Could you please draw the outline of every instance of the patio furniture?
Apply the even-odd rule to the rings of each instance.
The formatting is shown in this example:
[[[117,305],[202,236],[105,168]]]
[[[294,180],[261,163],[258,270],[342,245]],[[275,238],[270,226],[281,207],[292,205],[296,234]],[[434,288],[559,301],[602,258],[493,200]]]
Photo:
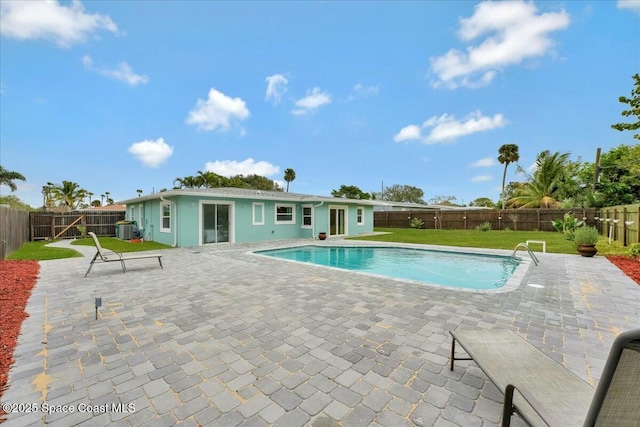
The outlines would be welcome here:
[[[123,273],[127,272],[126,271],[125,261],[137,259],[157,258],[161,268],[163,268],[161,259],[162,255],[136,252],[128,253],[123,253],[111,251],[108,251],[102,248],[97,236],[92,232],[87,233],[91,236],[98,251],[91,261],[89,268],[85,275],[86,278],[92,268],[94,263],[99,259],[104,262],[120,262],[122,267]]]
[[[509,427],[513,413],[517,411],[530,425],[567,427],[574,426],[637,426],[640,419],[640,342],[640,329],[624,332],[615,339],[597,388],[587,383],[510,330],[468,330],[458,329],[450,332],[453,338],[451,350],[450,369],[454,369],[454,360],[473,360],[480,368],[505,395],[502,419],[502,426]],[[455,342],[460,344],[470,357],[455,357]]]

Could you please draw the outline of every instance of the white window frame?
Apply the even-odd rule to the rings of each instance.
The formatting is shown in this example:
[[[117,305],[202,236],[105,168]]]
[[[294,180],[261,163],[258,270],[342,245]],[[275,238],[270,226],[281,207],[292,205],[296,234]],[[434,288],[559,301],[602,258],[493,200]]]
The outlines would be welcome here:
[[[252,225],[264,225],[265,223],[265,206],[264,202],[253,202],[252,205]],[[260,218],[258,218],[258,213],[260,214]],[[260,206],[260,210],[256,209]]]
[[[301,228],[306,229],[312,229],[313,227],[314,219],[313,210],[313,205],[309,204],[304,204],[300,207],[302,207],[302,222]],[[306,217],[310,217],[310,224],[306,225],[304,222]],[[308,208],[310,210],[310,214],[309,215],[305,215],[304,210]]]
[[[364,207],[360,206],[359,205],[356,209],[356,217],[357,225],[364,225],[365,223],[365,211]]]
[[[167,233],[171,233],[172,209],[171,202],[166,201],[160,203],[160,232]],[[167,207],[168,205],[169,211],[169,217],[168,215],[169,223],[169,227],[167,228],[164,227],[164,219],[166,218],[164,215],[164,208]]]
[[[139,230],[143,230],[144,228],[143,220],[144,221],[143,215],[144,209],[143,204],[139,204],[138,207],[138,213],[137,226]]]
[[[294,204],[276,203],[274,207],[274,223],[277,225],[296,224],[296,205]],[[278,208],[291,208],[291,220],[278,220]]]
[[[135,219],[135,206],[133,205],[131,205],[129,209],[129,213],[130,221],[134,221]]]

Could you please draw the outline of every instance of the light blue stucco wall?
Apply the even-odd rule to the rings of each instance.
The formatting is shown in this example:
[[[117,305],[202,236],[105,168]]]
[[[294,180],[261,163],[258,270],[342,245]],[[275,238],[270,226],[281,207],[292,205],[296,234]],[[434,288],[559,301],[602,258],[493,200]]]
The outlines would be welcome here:
[[[346,232],[350,235],[373,231],[373,207],[341,202],[337,203],[307,203],[253,199],[209,197],[180,195],[167,198],[163,201],[157,199],[144,201],[142,226],[144,230],[144,237],[164,244],[185,247],[201,245],[204,225],[201,213],[203,204],[228,204],[231,223],[229,238],[232,243],[300,238],[312,238],[322,231],[329,232],[329,216],[330,208],[340,207],[346,209],[347,219]],[[295,224],[276,223],[276,205],[289,205],[293,207]],[[161,203],[171,203],[171,228],[169,232],[163,231],[161,225]],[[312,207],[314,213],[312,217],[313,223],[311,227],[303,226],[303,207]],[[364,214],[364,224],[357,224],[357,207],[362,207]],[[134,220],[139,221],[139,210],[138,203],[134,203]],[[127,220],[131,215],[131,205],[127,205]]]

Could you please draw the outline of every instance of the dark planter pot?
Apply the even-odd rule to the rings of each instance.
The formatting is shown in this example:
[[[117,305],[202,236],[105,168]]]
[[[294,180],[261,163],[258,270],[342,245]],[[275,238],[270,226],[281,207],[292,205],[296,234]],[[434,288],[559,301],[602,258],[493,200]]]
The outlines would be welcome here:
[[[327,236],[325,232],[320,232],[318,235],[319,240],[325,240]]]
[[[597,253],[597,249],[594,245],[590,245],[580,244],[582,245],[578,245],[577,250],[580,255],[584,257],[592,257]]]

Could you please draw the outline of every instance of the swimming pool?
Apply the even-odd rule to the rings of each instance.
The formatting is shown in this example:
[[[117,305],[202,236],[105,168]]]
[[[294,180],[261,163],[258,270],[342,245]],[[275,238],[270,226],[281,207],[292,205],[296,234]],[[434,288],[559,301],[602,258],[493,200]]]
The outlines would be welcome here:
[[[303,262],[396,278],[404,279],[432,284],[468,289],[485,290],[502,288],[512,275],[521,261],[508,256],[477,254],[459,252],[393,247],[359,247],[319,246],[308,245],[289,248],[267,250],[254,252],[258,254],[294,261]]]

